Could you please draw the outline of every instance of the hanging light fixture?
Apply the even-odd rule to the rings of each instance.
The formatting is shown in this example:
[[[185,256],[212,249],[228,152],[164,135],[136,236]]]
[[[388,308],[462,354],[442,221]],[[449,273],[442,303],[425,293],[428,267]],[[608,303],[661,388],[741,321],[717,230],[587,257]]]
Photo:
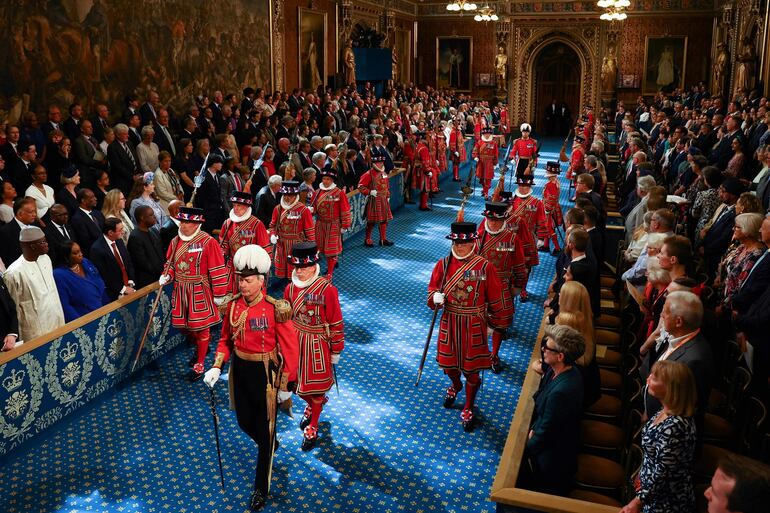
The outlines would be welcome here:
[[[474,17],[474,21],[481,22],[498,21],[499,18],[494,9],[487,4],[483,7],[482,7]]]
[[[465,11],[466,12],[475,11],[479,8],[475,3],[464,0],[455,0],[450,3],[446,6],[446,10],[453,12]]]
[[[621,21],[627,19],[627,14],[624,10],[628,7],[630,7],[630,0],[598,0],[596,4],[600,8],[605,9],[605,12],[600,15],[600,19],[604,21]]]

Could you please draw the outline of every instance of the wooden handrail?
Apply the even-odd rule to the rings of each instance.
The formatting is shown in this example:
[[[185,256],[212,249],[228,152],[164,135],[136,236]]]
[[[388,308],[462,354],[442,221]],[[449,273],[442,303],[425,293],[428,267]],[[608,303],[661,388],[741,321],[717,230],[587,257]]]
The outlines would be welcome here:
[[[558,513],[617,513],[618,508],[588,502],[571,498],[552,495],[516,487],[525,448],[527,442],[531,418],[534,411],[534,401],[533,396],[539,387],[540,375],[533,370],[531,365],[539,356],[539,344],[544,334],[548,318],[544,316],[533,349],[525,379],[521,389],[517,405],[490,494],[490,500],[494,502],[533,509],[539,511]]]

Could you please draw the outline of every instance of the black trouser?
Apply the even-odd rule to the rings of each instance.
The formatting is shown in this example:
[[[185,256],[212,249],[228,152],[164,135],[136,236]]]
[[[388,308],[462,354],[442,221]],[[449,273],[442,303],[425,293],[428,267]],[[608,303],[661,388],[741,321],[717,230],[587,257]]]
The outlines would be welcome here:
[[[258,447],[258,455],[254,487],[266,495],[269,487],[269,468],[271,452],[266,402],[266,393],[267,379],[264,362],[253,362],[241,359],[237,355],[233,355],[232,367],[233,391],[236,414],[238,423],[241,429],[255,441]]]

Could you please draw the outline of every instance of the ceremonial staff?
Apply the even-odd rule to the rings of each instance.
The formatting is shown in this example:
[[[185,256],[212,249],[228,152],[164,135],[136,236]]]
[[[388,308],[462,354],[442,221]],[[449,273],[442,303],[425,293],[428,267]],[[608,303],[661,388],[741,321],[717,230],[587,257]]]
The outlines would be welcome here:
[[[438,304],[437,306],[433,311],[431,322],[419,366],[417,378],[415,383],[415,387],[419,386],[419,384],[423,371],[436,321],[439,309]],[[451,250],[449,254],[445,259],[444,273],[442,277],[442,282],[438,291],[443,293],[443,289],[446,283],[448,273],[448,269],[451,262],[452,255]],[[458,211],[457,221],[462,222],[464,218],[464,206],[468,199],[468,194],[463,197],[459,213]]]
[[[210,402],[214,427],[214,429],[216,444],[218,460],[221,482],[222,490],[225,491],[225,485],[223,471],[222,459],[219,432],[219,420],[216,405],[214,387],[209,388],[210,394]]]
[[[567,162],[570,160],[569,159],[566,154],[566,147],[569,139],[572,134],[573,130],[574,129],[570,129],[567,136],[564,141],[562,146],[560,152],[559,160],[562,162]]]
[[[204,173],[207,168],[207,164],[210,154],[211,153],[207,153],[202,166],[194,180],[194,188],[190,200],[187,204],[188,208],[194,206],[195,198],[198,190],[203,183],[205,179]]]
[[[263,164],[266,151],[270,146],[268,142],[264,148],[260,157],[257,161],[255,161],[252,167],[252,171],[247,181],[251,181],[253,178],[256,172]],[[291,151],[289,155],[289,160],[291,160]]]

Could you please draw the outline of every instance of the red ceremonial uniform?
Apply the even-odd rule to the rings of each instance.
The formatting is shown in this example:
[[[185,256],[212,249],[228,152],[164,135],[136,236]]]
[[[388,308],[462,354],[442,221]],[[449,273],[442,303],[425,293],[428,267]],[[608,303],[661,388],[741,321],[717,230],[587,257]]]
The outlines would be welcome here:
[[[417,144],[415,159],[415,166],[413,176],[413,187],[425,192],[437,192],[438,188],[438,169],[435,164],[435,158],[431,156],[431,152],[427,145],[422,142]]]
[[[293,283],[288,284],[283,297],[291,303],[294,323],[299,341],[299,364],[297,380],[297,394],[302,395],[323,394],[333,386],[334,380],[331,358],[332,354],[340,354],[344,348],[344,327],[337,289],[328,280],[319,276],[307,286],[302,289]]]
[[[448,168],[447,157],[447,146],[446,139],[442,131],[441,133],[435,134],[435,158],[438,162],[438,168],[440,173],[446,172]]]
[[[584,151],[580,145],[575,145],[571,154],[569,167],[566,176],[570,180],[575,179],[578,175],[582,173],[584,169]]]
[[[523,138],[517,138],[515,141],[511,149],[510,160],[514,160],[515,158],[532,160],[534,158],[537,151],[537,140],[530,138],[525,139]],[[534,161],[533,164],[533,169],[534,167]]]
[[[279,238],[275,250],[275,275],[280,278],[290,278],[293,268],[288,261],[292,246],[297,242],[310,241],[315,241],[315,228],[311,211],[303,204],[298,201],[289,209],[284,208],[282,200],[273,211],[269,232]]]
[[[508,113],[507,109],[502,109],[500,113],[500,130],[501,134],[506,134],[509,132]]]
[[[317,218],[316,231],[316,242],[320,253],[328,257],[342,254],[342,237],[341,230],[351,228],[351,208],[347,196],[342,190],[335,186],[328,191],[320,187],[313,198],[312,207]]]
[[[475,145],[472,152],[472,156],[479,159],[476,168],[476,175],[482,183],[483,196],[487,197],[492,179],[494,178],[495,168],[499,160],[499,148],[497,143],[493,140],[488,141],[480,140]]]
[[[539,264],[539,257],[535,241],[544,239],[546,235],[546,222],[544,206],[541,200],[531,195],[531,194],[523,198],[519,196],[517,191],[513,199],[511,219],[521,219],[526,228],[524,231],[529,233],[531,238],[532,244],[524,248],[525,254],[526,266],[531,267]]]
[[[224,297],[227,292],[227,270],[225,266],[221,248],[214,238],[201,230],[190,241],[183,241],[178,235],[170,245],[166,257],[170,262],[167,273],[174,282],[172,297],[172,324],[175,328],[190,331],[202,331],[220,322],[220,315],[213,297]]]
[[[242,247],[247,245],[254,244],[261,246],[270,255],[272,255],[272,248],[266,228],[261,221],[252,215],[245,220],[240,222],[234,222],[231,218],[225,221],[220,231],[219,239],[228,273],[227,276],[227,291],[235,295],[239,292],[238,281],[233,264],[233,257],[236,251]]]
[[[453,175],[454,179],[459,179],[459,170],[460,164],[466,160],[466,154],[464,140],[464,135],[462,130],[453,128],[450,132],[449,141],[449,146],[450,158],[453,163]]]
[[[388,201],[390,196],[389,183],[389,178],[387,173],[383,170],[378,170],[374,167],[361,176],[358,187],[362,195],[369,195],[372,189],[377,190],[377,196],[373,197],[369,196],[367,200],[366,213],[368,223],[382,223],[387,222],[393,218]]]
[[[515,309],[513,301],[514,289],[522,289],[526,284],[526,271],[524,254],[522,245],[518,242],[516,232],[505,226],[495,235],[486,230],[486,219],[484,219],[478,231],[477,248],[477,254],[488,260],[493,265],[502,284],[502,310],[501,317],[505,319],[505,327],[511,324]]]
[[[507,326],[502,300],[502,285],[494,266],[481,256],[473,255],[461,260],[452,256],[439,261],[433,270],[428,288],[428,306],[434,309],[433,294],[439,292],[445,272],[447,277],[443,290],[445,301],[440,323],[437,354],[437,363],[446,371],[460,371],[464,373],[475,373],[491,367],[491,355],[488,344],[487,326],[504,330]]]
[[[553,240],[555,248],[559,248],[557,235],[556,234],[556,229],[563,224],[563,216],[559,200],[560,194],[560,185],[558,180],[549,180],[545,186],[543,193],[543,201],[546,218],[546,231],[545,242],[547,246],[549,240]]]

